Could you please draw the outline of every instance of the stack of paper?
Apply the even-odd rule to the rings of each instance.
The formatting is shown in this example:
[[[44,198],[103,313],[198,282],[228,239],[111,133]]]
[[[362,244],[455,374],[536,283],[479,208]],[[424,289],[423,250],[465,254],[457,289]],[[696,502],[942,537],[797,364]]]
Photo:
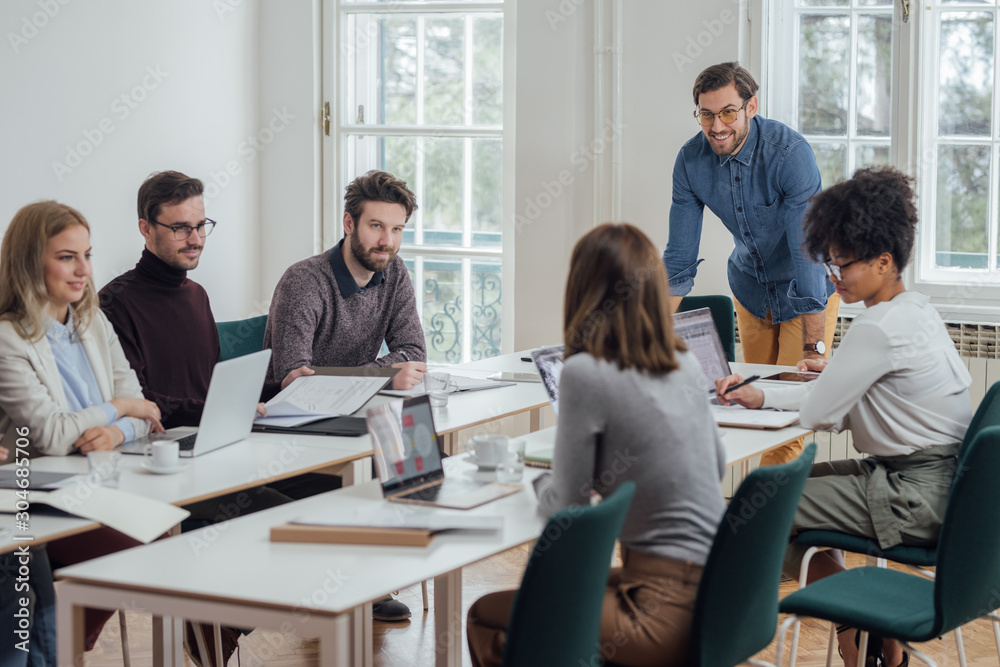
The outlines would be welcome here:
[[[375,395],[387,381],[386,377],[313,375],[298,378],[266,404],[267,417],[256,419],[255,424],[270,426],[292,427],[323,419],[348,415],[357,411]]]

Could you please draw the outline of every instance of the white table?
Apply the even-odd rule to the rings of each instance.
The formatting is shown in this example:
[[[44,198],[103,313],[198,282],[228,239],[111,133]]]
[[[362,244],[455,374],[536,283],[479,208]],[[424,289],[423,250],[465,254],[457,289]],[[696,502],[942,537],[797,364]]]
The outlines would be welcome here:
[[[741,464],[740,479],[745,478],[749,471],[749,464],[753,458],[813,433],[813,431],[797,426],[790,426],[780,429],[756,429],[719,427],[723,446],[726,456],[726,466]],[[520,437],[526,442],[526,455],[551,455],[555,445],[556,427],[550,427]]]
[[[524,491],[469,511],[473,514],[504,516],[504,530],[488,534],[440,535],[427,548],[348,545],[270,543],[269,528],[304,514],[385,504],[376,481],[342,489],[233,520],[211,546],[194,557],[188,539],[173,538],[73,566],[57,573],[63,578],[58,595],[59,664],[73,664],[83,651],[83,607],[116,608],[131,604],[155,615],[178,616],[239,626],[264,627],[320,638],[319,661],[320,666],[371,664],[371,620],[363,605],[394,591],[434,577],[434,629],[438,648],[436,665],[459,667],[462,653],[461,572],[465,566],[535,539],[545,525],[529,482],[538,471],[527,470]],[[448,474],[476,474],[472,465],[456,457],[446,460]],[[183,536],[197,539],[211,527]]]
[[[172,475],[159,475],[148,472],[141,467],[144,456],[123,455],[119,490],[152,499],[180,506],[259,486],[263,484],[310,472],[322,470],[342,476],[346,485],[371,479],[371,445],[366,438],[342,438],[253,433],[248,439],[203,455],[184,460],[190,464],[188,469]],[[14,533],[9,531],[0,535],[0,553],[11,551],[24,544],[38,546],[46,542],[97,528],[99,523],[82,518],[32,512],[32,542],[13,541]],[[33,471],[88,473],[87,457],[85,456],[39,457],[31,460],[30,467]],[[4,468],[14,468],[13,463]]]

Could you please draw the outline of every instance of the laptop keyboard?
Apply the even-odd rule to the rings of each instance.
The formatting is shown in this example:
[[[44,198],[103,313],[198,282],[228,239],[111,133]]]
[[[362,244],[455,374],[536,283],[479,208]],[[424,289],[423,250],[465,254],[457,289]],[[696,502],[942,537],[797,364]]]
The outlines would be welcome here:
[[[179,451],[188,451],[193,450],[197,434],[195,433],[190,435],[182,437],[177,439],[179,446]]]

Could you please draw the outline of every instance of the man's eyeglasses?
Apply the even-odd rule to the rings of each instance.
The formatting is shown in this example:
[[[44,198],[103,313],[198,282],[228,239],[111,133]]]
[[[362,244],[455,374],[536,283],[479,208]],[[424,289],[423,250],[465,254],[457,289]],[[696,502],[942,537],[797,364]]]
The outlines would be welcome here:
[[[723,123],[728,124],[734,123],[738,117],[739,113],[747,106],[749,99],[738,109],[725,109],[717,113],[706,110],[696,111],[694,115],[701,126],[708,127],[714,124],[715,118],[717,115]]]
[[[834,264],[828,260],[823,261],[822,264],[828,276],[833,278],[834,280],[838,281],[842,280],[842,274],[843,270],[855,263],[863,261],[859,259],[856,259],[841,265]]]
[[[195,230],[200,238],[206,238],[212,231],[217,223],[213,220],[205,218],[205,221],[195,226],[185,225],[167,225],[154,220],[149,220],[154,224],[170,229],[173,233],[174,240],[187,240],[192,232]]]

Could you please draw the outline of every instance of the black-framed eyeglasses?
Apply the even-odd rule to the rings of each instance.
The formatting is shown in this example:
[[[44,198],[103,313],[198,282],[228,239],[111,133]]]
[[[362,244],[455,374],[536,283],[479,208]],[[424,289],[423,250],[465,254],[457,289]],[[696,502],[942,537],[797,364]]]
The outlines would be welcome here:
[[[739,113],[749,104],[749,99],[738,109],[725,109],[717,113],[706,110],[695,111],[694,115],[700,125],[708,127],[714,124],[715,117],[718,116],[722,122],[728,125],[733,123],[737,120]]]
[[[175,240],[187,240],[192,232],[195,230],[200,238],[205,238],[210,235],[216,224],[216,221],[206,218],[205,221],[195,226],[185,225],[167,225],[154,220],[149,220],[154,224],[164,227],[172,231]]]
[[[837,281],[842,280],[842,271],[851,265],[864,260],[856,259],[841,265],[834,264],[828,260],[824,260],[822,264],[828,276]]]

